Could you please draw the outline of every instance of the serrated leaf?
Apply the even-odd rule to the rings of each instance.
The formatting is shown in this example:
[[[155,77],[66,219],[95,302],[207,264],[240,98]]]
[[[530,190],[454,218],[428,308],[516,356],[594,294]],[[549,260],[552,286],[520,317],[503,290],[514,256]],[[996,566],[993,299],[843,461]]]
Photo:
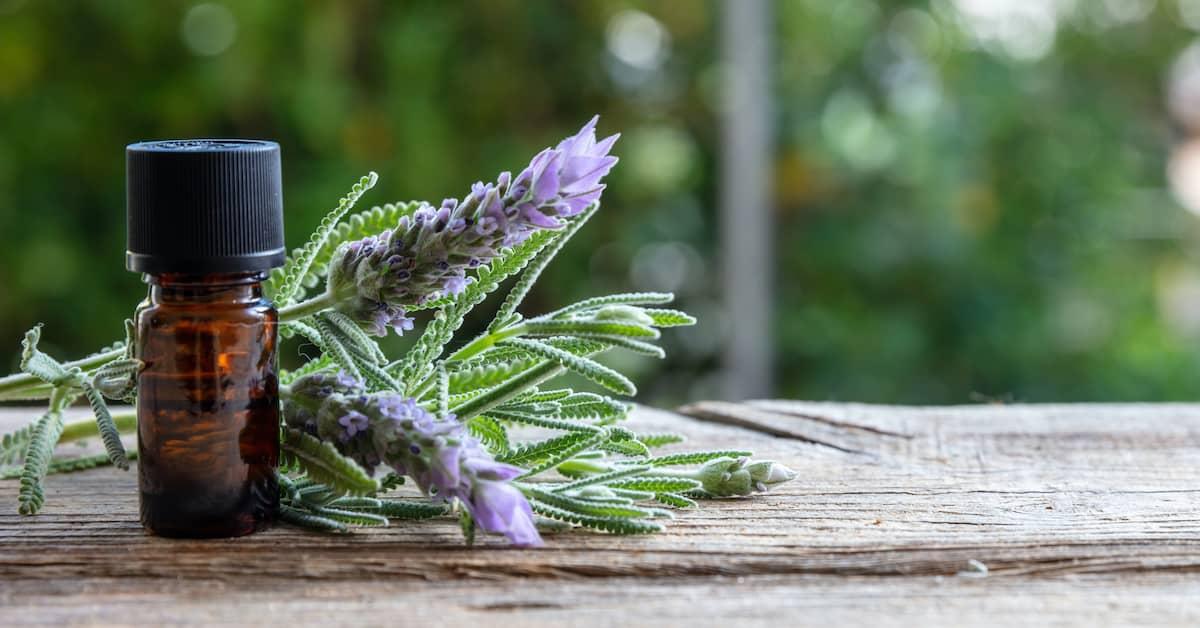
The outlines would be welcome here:
[[[331,488],[346,494],[360,495],[371,494],[379,490],[379,485],[357,462],[340,454],[331,443],[321,441],[310,435],[294,429],[286,429],[281,446],[282,450],[296,459],[307,475]]]
[[[549,320],[547,321],[528,321],[522,325],[527,330],[526,335],[531,337],[546,336],[574,336],[586,338],[657,338],[661,335],[656,329],[634,323],[626,322],[586,320]]]
[[[89,383],[85,383],[83,387],[84,393],[93,411],[100,436],[112,464],[123,470],[129,469],[129,463],[126,452],[121,440],[120,433],[106,404],[99,391]]]
[[[539,319],[559,318],[578,313],[601,308],[612,305],[645,305],[670,303],[675,297],[670,293],[645,292],[643,293],[623,293],[589,298],[539,317]]]
[[[743,450],[718,450],[712,451],[686,452],[655,457],[639,461],[639,464],[649,464],[655,466],[674,466],[702,464],[720,458],[744,458],[752,456],[752,452]]]
[[[23,515],[32,515],[39,511],[44,503],[44,494],[42,482],[48,471],[53,455],[53,450],[61,435],[63,424],[61,412],[56,407],[41,416],[36,423],[24,455],[24,463],[20,478],[20,487],[18,493],[19,513]]]
[[[557,254],[599,208],[599,203],[593,203],[577,216],[571,219],[563,229],[554,236],[549,245],[539,250],[526,269],[510,291],[501,305],[488,332],[496,332],[510,319],[542,272]]]
[[[669,309],[657,309],[647,308],[642,311],[651,317],[656,327],[670,327],[695,325],[697,321],[696,318],[683,312]]]
[[[303,510],[286,505],[280,505],[278,512],[279,519],[283,521],[294,525],[312,530],[341,533],[348,532],[348,526],[344,523]]]
[[[630,380],[615,370],[582,356],[578,356],[569,352],[547,344],[523,338],[512,338],[504,342],[524,348],[545,358],[554,361],[563,367],[603,386],[616,393],[633,396],[636,392],[636,388]]]
[[[608,483],[609,487],[631,490],[647,491],[656,493],[671,492],[683,492],[701,488],[702,483],[695,479],[660,476],[644,476],[638,477],[621,479]],[[638,468],[650,468],[646,465],[639,465]]]
[[[577,513],[550,505],[532,498],[529,502],[534,512],[550,518],[573,523],[586,527],[613,533],[626,535],[654,533],[663,531],[664,527],[659,523],[646,520],[615,517],[596,517]]]
[[[494,454],[499,454],[509,451],[509,442],[507,432],[505,428],[490,416],[483,415],[471,418],[467,423],[468,430],[477,438]]]

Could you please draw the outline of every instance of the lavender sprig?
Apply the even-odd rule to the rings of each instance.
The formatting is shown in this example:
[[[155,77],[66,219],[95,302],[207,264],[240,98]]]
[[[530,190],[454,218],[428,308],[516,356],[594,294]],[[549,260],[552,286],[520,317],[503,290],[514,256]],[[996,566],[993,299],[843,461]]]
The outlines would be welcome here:
[[[508,482],[525,471],[519,467],[498,462],[454,416],[437,417],[409,398],[390,393],[366,394],[364,389],[343,373],[318,372],[300,378],[292,384],[284,408],[285,419],[290,426],[304,430],[328,442],[370,471],[381,464],[412,478],[426,495],[448,502],[458,499],[484,531],[504,534],[513,545],[532,546],[542,545],[529,504],[522,492]]]
[[[506,248],[523,242],[536,230],[562,228],[562,219],[574,216],[599,199],[605,187],[601,182],[619,159],[608,154],[619,135],[596,141],[595,128],[598,117],[594,117],[576,134],[539,153],[515,178],[508,172],[502,172],[494,183],[475,182],[465,199],[446,198],[438,208],[424,203],[390,231],[342,245],[331,261],[326,293],[320,299],[351,317],[373,335],[385,336],[390,325],[399,334],[414,327],[404,308],[462,292],[471,280],[466,274],[492,261]]]

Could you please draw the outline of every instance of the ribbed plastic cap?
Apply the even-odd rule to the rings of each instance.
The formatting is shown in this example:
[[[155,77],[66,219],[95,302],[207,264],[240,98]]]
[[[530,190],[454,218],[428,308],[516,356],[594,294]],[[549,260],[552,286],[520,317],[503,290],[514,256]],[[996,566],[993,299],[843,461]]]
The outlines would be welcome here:
[[[213,273],[263,271],[282,265],[287,254],[284,245],[280,153],[279,144],[267,140],[178,140],[135,143],[127,146],[127,269],[145,273]]]

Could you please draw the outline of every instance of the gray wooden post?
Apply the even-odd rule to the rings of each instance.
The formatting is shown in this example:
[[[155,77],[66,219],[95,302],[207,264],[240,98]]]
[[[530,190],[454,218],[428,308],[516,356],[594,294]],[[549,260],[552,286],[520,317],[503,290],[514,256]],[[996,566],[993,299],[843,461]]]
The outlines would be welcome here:
[[[724,65],[720,189],[720,235],[723,299],[730,324],[723,351],[723,395],[730,399],[760,398],[772,395],[771,317],[773,276],[772,227],[773,110],[770,74],[771,60],[772,3],[768,0],[724,0],[722,19],[722,57]]]

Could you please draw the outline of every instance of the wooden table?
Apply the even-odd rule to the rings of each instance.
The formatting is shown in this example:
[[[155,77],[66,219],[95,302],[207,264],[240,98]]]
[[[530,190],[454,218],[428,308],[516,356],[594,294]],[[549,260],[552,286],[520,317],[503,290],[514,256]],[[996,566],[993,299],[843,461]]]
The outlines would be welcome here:
[[[465,549],[454,521],[400,522],[389,528],[333,537],[280,527],[250,538],[208,541],[178,541],[149,537],[137,525],[136,474],[106,469],[50,478],[46,510],[34,519],[15,514],[16,481],[0,481],[0,588],[0,625],[86,623],[159,625],[173,623],[427,625],[725,625],[1200,625],[1200,405],[1056,405],[923,408],[767,401],[742,404],[698,403],[673,413],[642,408],[631,418],[637,430],[683,430],[697,447],[744,447],[796,469],[798,480],[759,497],[716,501],[680,514],[664,535],[623,537],[576,531],[549,536],[544,550],[514,550],[491,538]],[[0,409],[0,430],[9,431],[30,414]]]

